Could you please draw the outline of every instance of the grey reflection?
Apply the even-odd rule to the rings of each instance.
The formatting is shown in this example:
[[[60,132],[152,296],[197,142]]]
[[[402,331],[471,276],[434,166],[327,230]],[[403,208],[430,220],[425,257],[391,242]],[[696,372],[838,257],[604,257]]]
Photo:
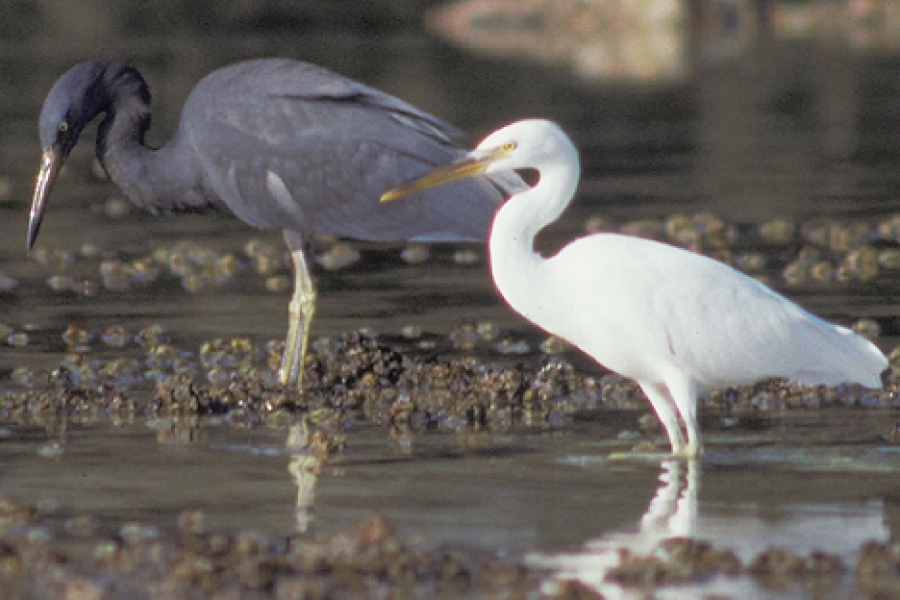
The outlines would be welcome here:
[[[298,533],[307,533],[310,527],[313,519],[313,509],[315,497],[315,487],[324,461],[323,457],[317,455],[311,451],[309,430],[303,424],[290,426],[286,446],[291,453],[288,470],[297,487],[297,498],[295,508],[295,528]]]
[[[167,418],[160,418],[152,421],[152,426],[155,432],[157,441],[160,445],[184,445],[193,444],[207,439],[208,434],[197,415],[174,415]]]
[[[310,530],[314,516],[315,489],[320,473],[329,456],[342,450],[344,446],[343,437],[320,430],[314,430],[314,426],[308,416],[304,416],[300,423],[290,426],[286,443],[286,448],[290,455],[288,470],[297,488],[297,498],[295,506],[295,530],[299,533],[306,533]]]

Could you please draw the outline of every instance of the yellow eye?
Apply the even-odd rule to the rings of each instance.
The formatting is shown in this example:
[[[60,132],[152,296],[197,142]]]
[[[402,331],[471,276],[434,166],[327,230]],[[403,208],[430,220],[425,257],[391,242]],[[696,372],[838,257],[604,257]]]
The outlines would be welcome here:
[[[59,133],[65,133],[68,131],[69,127],[67,122],[63,121],[59,125],[58,129]]]
[[[510,152],[514,150],[517,146],[516,142],[506,142],[508,143],[504,144],[503,149],[506,152]]]

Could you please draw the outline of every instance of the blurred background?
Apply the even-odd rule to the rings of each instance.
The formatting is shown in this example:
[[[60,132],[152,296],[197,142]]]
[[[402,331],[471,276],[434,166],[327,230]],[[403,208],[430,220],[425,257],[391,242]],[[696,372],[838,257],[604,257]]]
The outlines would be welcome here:
[[[896,217],[900,159],[895,132],[900,126],[900,4],[886,0],[478,0],[455,2],[407,0],[309,2],[278,0],[231,1],[88,1],[77,3],[5,0],[0,31],[0,302],[11,333],[28,332],[32,345],[7,347],[0,365],[9,374],[20,360],[56,360],[66,347],[61,336],[72,324],[98,335],[115,315],[130,332],[156,322],[185,333],[190,346],[206,335],[281,337],[289,285],[280,234],[256,231],[226,215],[152,217],[133,209],[93,166],[93,128],[84,134],[52,199],[34,260],[24,260],[26,213],[39,157],[36,123],[43,99],[53,82],[74,63],[91,58],[116,58],[135,63],[150,83],[155,111],[148,142],[162,145],[175,130],[183,101],[199,79],[219,66],[258,56],[285,56],[313,62],[403,98],[471,133],[470,146],[486,133],[515,119],[539,116],[559,121],[582,152],[583,179],[574,206],[539,241],[547,252],[587,230],[617,229],[700,249],[754,273],[823,316],[849,324],[868,317],[873,334],[895,334],[899,221]],[[482,248],[430,250],[338,245],[326,240],[319,249],[321,299],[314,332],[335,334],[364,325],[395,334],[408,324],[445,336],[462,320],[488,320],[538,343],[542,337],[499,303],[487,274]],[[259,269],[258,240],[267,254],[275,253],[274,267]],[[415,295],[402,281],[422,283]]]
[[[107,372],[130,394],[153,401],[156,382],[176,372],[225,386],[241,365],[208,359],[226,347],[265,363],[269,340],[283,340],[292,274],[280,232],[257,231],[226,214],[155,216],[134,209],[94,164],[95,126],[85,132],[51,196],[36,250],[26,258],[27,211],[40,159],[36,122],[45,96],[57,78],[82,59],[117,58],[136,65],[150,84],[155,112],[148,142],[161,146],[175,132],[182,104],[197,81],[217,67],[255,57],[282,56],[313,62],[409,101],[469,132],[466,145],[508,122],[527,117],[553,118],[570,134],[581,152],[582,180],[573,205],[538,241],[547,253],[584,232],[612,230],[659,239],[711,255],[759,278],[815,313],[871,336],[887,353],[896,347],[900,328],[900,3],[894,0],[292,0],[0,0],[0,389],[26,389],[63,360],[82,383]],[[351,442],[347,461],[304,483],[284,453],[284,432],[252,424],[203,429],[210,437],[135,424],[74,431],[3,428],[3,492],[33,502],[49,497],[97,515],[175,521],[187,498],[209,509],[214,525],[305,528],[317,489],[317,523],[328,532],[376,509],[427,539],[473,540],[490,550],[571,547],[640,519],[658,483],[657,464],[607,465],[608,449],[628,446],[646,403],[634,393],[602,399],[609,413],[531,435],[468,435],[460,422],[458,436],[423,435],[417,441],[388,439],[387,427],[365,428]],[[704,461],[704,511],[722,515],[741,541],[762,530],[758,519],[735,521],[736,505],[763,515],[774,533],[806,539],[783,524],[798,506],[815,515],[810,530],[842,538],[855,549],[863,537],[897,535],[895,394],[889,393],[840,397],[851,419],[828,421],[829,412],[787,410],[780,400],[763,395],[751,422],[729,438],[718,412],[709,417],[713,442],[749,450]],[[532,327],[504,305],[492,287],[483,245],[432,246],[382,245],[320,239],[315,244],[318,309],[313,326],[314,349],[327,353],[341,333],[364,327],[409,355],[525,365],[530,369],[564,357],[586,376],[603,375],[602,368]],[[844,526],[820,518],[849,505],[863,517]],[[808,456],[791,449],[812,445]]]

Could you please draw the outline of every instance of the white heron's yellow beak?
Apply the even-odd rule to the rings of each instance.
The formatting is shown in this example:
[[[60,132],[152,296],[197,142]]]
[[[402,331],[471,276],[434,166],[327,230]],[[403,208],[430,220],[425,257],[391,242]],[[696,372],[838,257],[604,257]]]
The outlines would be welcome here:
[[[438,168],[406,185],[391,190],[382,195],[380,199],[381,202],[390,202],[421,191],[453,181],[476,176],[484,173],[491,164],[507,156],[510,150],[508,146],[486,150],[479,149],[472,152],[462,161]]]
[[[53,184],[61,168],[65,158],[60,145],[55,144],[43,151],[40,170],[38,175],[31,206],[27,239],[27,248],[29,252],[33,246],[40,228],[47,199]]]

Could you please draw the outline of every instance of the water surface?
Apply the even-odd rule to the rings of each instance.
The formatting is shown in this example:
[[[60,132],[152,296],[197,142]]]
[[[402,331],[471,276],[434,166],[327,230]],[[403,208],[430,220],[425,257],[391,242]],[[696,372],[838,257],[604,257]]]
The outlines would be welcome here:
[[[601,214],[614,225],[707,212],[737,227],[732,253],[760,252],[767,263],[758,275],[811,311],[844,324],[871,317],[883,331],[876,341],[887,352],[897,344],[897,273],[886,269],[869,281],[787,284],[781,272],[810,241],[797,233],[775,244],[759,235],[759,224],[782,218],[797,223],[865,223],[871,231],[897,211],[900,157],[892,134],[898,123],[900,64],[891,50],[785,36],[775,28],[761,30],[738,52],[714,59],[706,30],[682,31],[686,62],[672,75],[646,81],[585,75],[571,65],[472,52],[414,25],[366,34],[339,29],[242,33],[229,36],[143,33],[104,40],[102,48],[69,48],[54,38],[4,43],[0,55],[8,77],[0,103],[0,166],[11,191],[0,201],[0,269],[20,284],[0,295],[1,321],[30,337],[27,346],[0,345],[0,386],[21,390],[12,373],[17,368],[52,370],[68,353],[62,334],[72,325],[91,332],[87,359],[143,358],[144,350],[131,340],[122,348],[105,346],[100,335],[112,325],[132,334],[157,323],[173,345],[195,354],[205,339],[246,337],[258,347],[284,334],[289,290],[268,291],[266,277],[290,275],[283,265],[271,274],[258,274],[243,249],[254,238],[281,248],[279,233],[256,231],[226,215],[151,216],[132,209],[118,215],[117,190],[91,173],[93,131],[86,133],[53,195],[38,245],[71,254],[71,264],[46,266],[24,257],[27,206],[39,155],[35,123],[45,91],[66,67],[99,54],[131,60],[146,74],[154,94],[156,111],[150,141],[162,144],[176,127],[181,102],[201,75],[236,60],[276,54],[316,62],[411,101],[478,136],[518,118],[539,116],[557,120],[581,150],[583,178],[573,207],[539,239],[548,253],[584,230],[586,219]],[[897,418],[896,409],[855,408],[775,414],[732,428],[713,412],[704,421],[709,452],[700,465],[609,457],[632,446],[618,435],[639,430],[640,410],[577,416],[562,427],[462,433],[426,432],[399,443],[382,426],[358,425],[347,431],[347,450],[314,472],[286,445],[287,430],[206,421],[189,443],[167,434],[168,426],[142,418],[114,427],[107,418],[65,429],[9,425],[0,439],[0,492],[22,502],[51,506],[58,526],[68,515],[89,514],[109,533],[128,521],[148,522],[171,534],[184,507],[203,507],[211,528],[331,535],[374,511],[385,514],[408,538],[516,559],[597,585],[614,598],[619,591],[602,582],[606,562],[617,547],[649,548],[668,535],[698,536],[735,551],[745,563],[773,544],[805,554],[817,549],[840,556],[851,567],[864,540],[896,540],[899,454],[885,439]],[[545,337],[507,309],[493,290],[481,246],[433,248],[430,260],[413,266],[403,259],[404,246],[360,245],[360,262],[335,272],[316,270],[320,301],[312,333],[328,337],[365,326],[410,353],[424,351],[399,336],[404,325],[420,326],[442,360],[463,357],[448,337],[461,322],[492,322],[502,334],[531,344],[525,355],[501,354],[484,342],[476,350],[480,361],[537,366],[545,359],[537,347]],[[242,266],[232,278],[191,291],[172,273],[116,291],[104,287],[99,272],[103,259],[130,261],[185,241],[209,251],[234,255]],[[802,585],[778,592],[742,580],[741,597],[810,597]],[[52,290],[48,277],[72,276],[91,293]],[[601,376],[604,370],[570,350],[563,356],[585,374]],[[454,251],[474,250],[477,264],[457,264]],[[853,597],[845,577],[829,597]],[[821,248],[823,260],[840,261],[837,250]],[[881,239],[878,247],[891,249],[899,240]]]

